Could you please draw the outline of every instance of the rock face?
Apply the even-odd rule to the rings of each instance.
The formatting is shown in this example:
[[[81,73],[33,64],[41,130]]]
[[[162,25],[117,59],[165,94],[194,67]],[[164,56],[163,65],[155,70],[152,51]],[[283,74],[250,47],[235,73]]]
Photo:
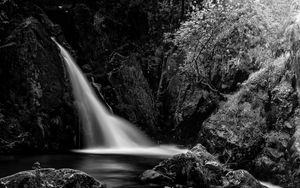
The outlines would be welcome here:
[[[151,90],[144,76],[141,68],[139,63],[139,59],[135,55],[125,58],[116,56],[114,61],[112,63],[115,65],[110,65],[114,69],[108,71],[108,80],[113,89],[113,91],[117,99],[115,103],[111,103],[113,108],[120,114],[131,122],[135,124],[145,130],[153,133],[158,131],[157,122],[157,112],[153,95]]]
[[[296,119],[299,117],[297,112],[299,108],[297,93],[294,78],[289,63],[289,54],[279,58],[251,76],[243,85],[239,92],[235,94],[213,115],[204,122],[199,135],[199,141],[205,145],[209,151],[216,154],[222,162],[227,162],[236,168],[241,167],[249,169],[260,178],[265,179],[274,183],[287,186],[288,182],[292,182],[290,173],[290,169],[296,167],[289,164],[289,152],[291,139],[297,124]]]
[[[161,102],[163,107],[162,114],[164,114],[166,120],[163,122],[168,122],[167,127],[174,130],[176,141],[186,144],[196,143],[197,137],[195,132],[199,132],[204,121],[206,119],[214,112],[223,101],[227,100],[227,95],[239,89],[240,83],[246,80],[250,74],[257,69],[257,65],[248,57],[244,57],[239,60],[230,60],[230,58],[225,55],[227,59],[218,61],[206,62],[206,64],[199,63],[201,71],[201,79],[198,80],[189,74],[185,74],[181,67],[186,63],[184,59],[185,54],[175,51],[166,59],[166,73],[164,79],[166,89],[165,90],[161,98]],[[222,52],[217,52],[222,54],[227,47],[220,47],[218,43],[217,47],[221,49]]]
[[[0,100],[0,152],[14,152],[36,150],[60,150],[75,147],[78,122],[72,101],[72,95],[70,86],[62,58],[61,58],[57,47],[53,42],[50,37],[61,34],[59,27],[51,22],[40,8],[32,4],[19,2],[17,4],[13,1],[6,1],[0,4],[4,20],[1,20],[1,27],[3,33],[0,40]]]
[[[246,171],[242,170],[236,170],[236,171],[229,169],[224,165],[219,162],[215,157],[206,151],[205,147],[199,144],[190,150],[191,151],[184,154],[180,154],[162,162],[151,170],[148,170],[143,173],[140,178],[142,182],[160,185],[171,186],[179,185],[185,187],[205,188],[206,187],[222,187],[261,188],[265,188],[255,178]]]
[[[217,108],[219,103],[223,98],[218,92],[210,90],[207,86],[192,82],[183,76],[176,75],[170,80],[165,99],[165,113],[169,115],[168,120],[172,124],[176,137],[177,141],[184,143],[195,143],[195,132],[199,132],[203,121]]]
[[[61,169],[57,170],[52,168],[43,168],[45,169],[40,169],[20,172],[16,174],[6,177],[0,179],[0,187],[7,188],[23,187],[38,188],[44,188],[48,187],[59,188],[69,188],[73,187],[90,188],[104,188],[104,185],[87,174],[78,170],[68,169]]]

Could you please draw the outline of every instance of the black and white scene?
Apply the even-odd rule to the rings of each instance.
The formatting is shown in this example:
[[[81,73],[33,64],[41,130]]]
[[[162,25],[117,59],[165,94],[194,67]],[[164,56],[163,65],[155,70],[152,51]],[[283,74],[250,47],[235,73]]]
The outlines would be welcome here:
[[[0,0],[0,188],[300,188],[300,0]]]

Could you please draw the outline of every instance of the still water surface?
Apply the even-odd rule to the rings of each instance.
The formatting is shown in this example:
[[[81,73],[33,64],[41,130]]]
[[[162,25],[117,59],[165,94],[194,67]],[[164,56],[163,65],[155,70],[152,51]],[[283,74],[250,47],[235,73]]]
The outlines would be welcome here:
[[[32,166],[36,161],[40,162],[42,167],[49,168],[71,168],[83,171],[91,175],[100,181],[106,183],[108,188],[120,187],[125,188],[130,188],[151,187],[149,186],[143,185],[139,182],[138,177],[143,171],[151,168],[156,165],[162,160],[169,157],[165,155],[155,156],[148,155],[144,156],[140,155],[133,155],[101,154],[88,154],[72,153],[74,154],[48,155],[29,155],[0,156],[0,177],[7,176],[19,172],[19,171],[30,170]],[[269,188],[279,188],[281,187],[264,182],[263,184]]]
[[[0,177],[7,176],[19,172],[19,171],[30,170],[34,162],[39,161],[42,167],[57,168],[71,168],[80,170],[85,172],[91,175],[97,179],[107,184],[108,188],[112,187],[137,188],[146,186],[140,184],[137,177],[145,170],[153,167],[160,161],[167,156],[142,156],[120,155],[116,155],[74,154],[65,154],[63,155],[35,155],[25,156],[21,155],[15,156],[0,156]]]

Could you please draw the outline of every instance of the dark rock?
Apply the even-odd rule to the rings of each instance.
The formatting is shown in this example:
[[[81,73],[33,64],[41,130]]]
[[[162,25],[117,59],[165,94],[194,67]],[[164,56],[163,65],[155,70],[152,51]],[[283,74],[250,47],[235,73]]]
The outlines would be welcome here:
[[[112,104],[111,105],[113,109],[131,122],[135,124],[145,130],[149,132],[157,132],[157,112],[154,99],[152,93],[140,67],[139,63],[139,59],[134,55],[127,58],[116,55],[110,66],[114,69],[108,72],[109,78],[108,78],[117,99],[116,103]]]
[[[207,187],[209,186],[207,177],[208,178],[211,178],[217,175],[213,174],[209,177],[208,177],[209,171],[202,166],[205,165],[206,160],[211,159],[209,154],[201,148],[202,150],[198,149],[197,153],[189,152],[185,154],[180,154],[162,162],[158,165],[153,168],[153,170],[149,170],[143,173],[140,179],[146,183],[155,183],[161,185],[168,185],[172,186],[177,185],[181,185],[195,187]],[[153,173],[157,178],[153,179]],[[201,156],[207,156],[202,158]]]
[[[257,158],[253,160],[254,171],[257,176],[265,179],[269,179],[270,180],[270,173],[274,175],[272,182],[277,183],[281,183],[277,180],[280,178],[284,178],[287,172],[286,165],[287,165],[286,156],[286,151],[288,147],[288,142],[290,142],[290,136],[287,134],[280,132],[272,132],[267,135],[266,136],[266,142],[265,146]]]
[[[76,187],[89,188],[93,187],[94,188],[103,188],[106,186],[92,177],[85,173],[78,170],[68,169],[61,169],[57,170],[52,168],[45,168],[43,169],[33,170],[20,172],[10,176],[5,177],[0,179],[0,188],[1,186],[1,182],[4,187],[9,188],[20,187],[43,188],[43,187],[66,188]]]
[[[164,100],[165,110],[164,112],[168,117],[166,122],[169,122],[173,125],[169,125],[170,129],[174,129],[175,133],[176,141],[183,143],[194,143],[196,138],[195,132],[199,132],[203,121],[210,116],[211,113],[216,109],[222,98],[217,92],[211,90],[207,86],[195,83],[190,80],[184,76],[174,75],[170,80],[167,89],[166,96],[161,100]]]
[[[238,188],[266,188],[266,187],[260,184],[258,180],[257,180],[248,172],[244,170],[235,170],[237,171],[232,171],[226,174],[225,179],[226,177],[226,182],[224,187],[231,188],[235,187]]]
[[[32,167],[33,170],[40,169],[41,167],[40,163],[39,162],[35,162]]]
[[[76,33],[77,35],[72,42],[73,42],[78,51],[79,56],[78,57],[78,65],[88,64],[94,68],[96,64],[98,68],[102,68],[102,71],[104,71],[105,64],[105,60],[103,58],[105,51],[106,45],[108,45],[107,38],[106,34],[100,30],[98,32],[96,28],[100,28],[101,23],[98,23],[94,11],[90,9],[87,5],[83,4],[76,4],[72,11],[73,11],[73,15],[72,19],[74,22],[74,30],[67,33],[72,36],[72,32]],[[94,25],[94,15],[95,19],[97,25]]]
[[[0,181],[0,188],[6,188],[4,183]]]
[[[88,64],[86,64],[82,66],[82,70],[85,72],[91,72],[92,71],[92,67]]]
[[[142,181],[146,183],[157,184],[164,185],[168,185],[173,183],[173,180],[167,176],[163,175],[163,174],[158,172],[154,170],[146,170],[141,176],[141,181]]]
[[[222,164],[212,155],[206,151],[205,147],[199,144],[190,151],[184,154],[180,154],[162,162],[151,170],[148,170],[143,173],[140,178],[144,183],[153,183],[157,185],[174,186],[180,185],[183,187],[193,187],[197,188],[208,187],[239,187],[244,188],[251,187],[264,188],[255,178],[246,171],[242,170],[233,171]]]
[[[299,187],[300,185],[300,170],[299,172],[300,166],[300,125],[300,112],[298,109],[296,112],[297,115],[295,119],[296,129],[295,127],[295,132],[292,137],[291,144],[291,146],[289,150],[290,161],[290,165],[292,170],[291,174],[292,178],[293,185],[296,187]]]
[[[0,105],[2,117],[0,123],[0,152],[23,152],[35,150],[59,150],[76,147],[76,139],[78,119],[72,103],[72,95],[70,86],[63,61],[56,46],[51,39],[55,25],[51,22],[40,8],[30,3],[28,3],[19,0],[17,4],[12,1],[6,1],[2,6],[11,6],[11,8],[4,9],[4,13],[9,21],[8,25],[3,26],[7,32],[1,36],[0,47],[3,44],[9,44],[0,49],[0,87]],[[63,36],[58,38],[63,40]]]

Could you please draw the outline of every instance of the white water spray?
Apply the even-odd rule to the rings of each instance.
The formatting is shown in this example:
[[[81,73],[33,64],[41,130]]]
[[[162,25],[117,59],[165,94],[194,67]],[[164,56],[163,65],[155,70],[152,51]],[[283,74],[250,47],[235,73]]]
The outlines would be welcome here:
[[[153,143],[140,131],[127,121],[110,113],[106,108],[99,100],[82,72],[66,49],[64,48],[52,38],[53,41],[57,44],[66,63],[67,69],[69,73],[75,99],[79,112],[80,117],[84,128],[84,141],[86,149],[82,150],[77,150],[78,152],[91,153],[104,153],[143,154],[167,154],[169,155],[183,152],[186,150],[180,150],[173,146],[155,147]]]

